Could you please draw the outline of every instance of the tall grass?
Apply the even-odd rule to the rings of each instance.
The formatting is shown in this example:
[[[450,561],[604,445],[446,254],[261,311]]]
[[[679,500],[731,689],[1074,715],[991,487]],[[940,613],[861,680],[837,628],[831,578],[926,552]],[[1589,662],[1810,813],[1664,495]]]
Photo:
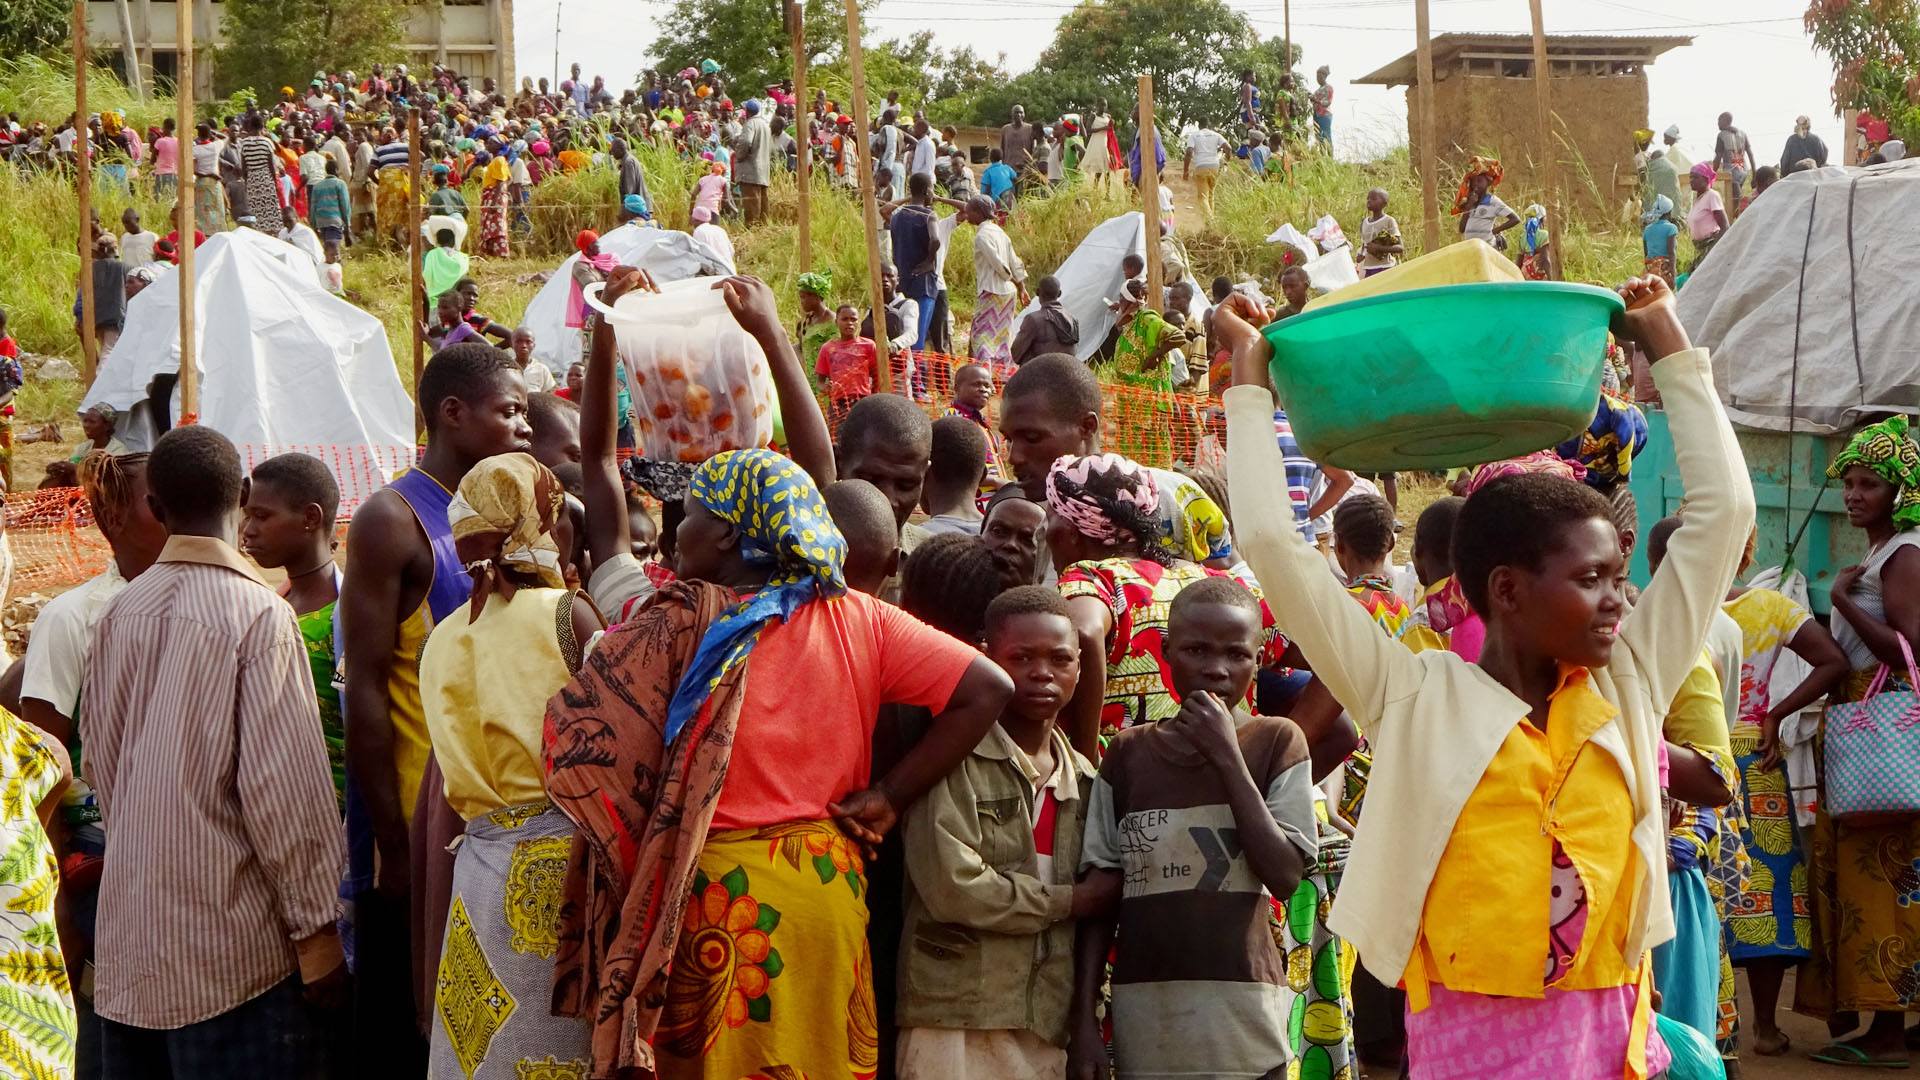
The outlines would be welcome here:
[[[50,59],[33,55],[17,58],[0,59],[0,112],[17,112],[24,122],[45,121],[51,129],[76,109],[76,83],[71,56]],[[153,87],[144,103],[139,101],[115,73],[98,65],[88,64],[88,112],[120,111],[129,123],[144,134],[148,126],[158,126],[164,119],[175,116],[176,104],[172,94],[161,94]]]

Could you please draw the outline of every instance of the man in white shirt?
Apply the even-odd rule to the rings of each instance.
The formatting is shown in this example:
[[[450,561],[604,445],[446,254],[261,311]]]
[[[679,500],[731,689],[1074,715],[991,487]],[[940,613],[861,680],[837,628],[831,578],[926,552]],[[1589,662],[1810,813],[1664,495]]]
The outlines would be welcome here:
[[[1228,148],[1228,140],[1210,128],[1208,120],[1201,116],[1196,132],[1186,141],[1186,152],[1183,164],[1183,178],[1194,180],[1203,213],[1210,221],[1212,216],[1212,195],[1224,154]]]
[[[156,233],[142,229],[139,213],[134,207],[128,207],[122,214],[122,223],[125,234],[120,241],[121,260],[131,269],[153,261],[155,248],[159,238]]]
[[[934,165],[938,147],[931,135],[927,120],[920,119],[915,121],[912,133],[915,140],[912,150],[909,175],[925,174],[932,176],[935,170]]]

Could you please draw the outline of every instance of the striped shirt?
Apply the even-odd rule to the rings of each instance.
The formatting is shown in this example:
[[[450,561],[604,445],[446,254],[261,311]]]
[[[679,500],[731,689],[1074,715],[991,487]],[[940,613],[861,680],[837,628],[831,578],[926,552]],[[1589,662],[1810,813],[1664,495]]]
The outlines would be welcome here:
[[[376,147],[373,153],[372,167],[375,172],[390,167],[410,167],[410,152],[408,144],[404,140],[396,139],[395,141]]]
[[[1282,455],[1289,497],[1296,526],[1308,543],[1316,542],[1316,533],[1310,513],[1313,487],[1321,471],[1316,463],[1302,452],[1295,438],[1285,411],[1277,410],[1273,414],[1277,439]]]
[[[99,895],[94,1003],[100,1016],[139,1028],[175,1029],[228,1012],[287,978],[299,968],[295,944],[333,927],[337,914],[336,890],[344,862],[344,844],[305,646],[292,611],[226,542],[208,537],[176,536],[169,540],[156,563],[111,601],[97,626],[81,719],[87,743],[86,769],[110,824]]]

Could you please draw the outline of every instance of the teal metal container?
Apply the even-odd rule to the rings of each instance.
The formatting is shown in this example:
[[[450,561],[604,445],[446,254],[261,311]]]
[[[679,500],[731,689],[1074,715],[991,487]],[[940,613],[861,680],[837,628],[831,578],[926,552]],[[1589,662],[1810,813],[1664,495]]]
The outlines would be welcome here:
[[[1794,567],[1807,576],[1811,603],[1817,613],[1829,613],[1832,577],[1839,569],[1862,561],[1866,548],[1865,534],[1848,523],[1838,483],[1829,486],[1824,473],[1829,461],[1845,447],[1848,437],[1796,434],[1735,427],[1756,497],[1758,541],[1754,568],[1784,565],[1791,549]],[[1644,587],[1649,577],[1643,542],[1652,523],[1677,511],[1685,492],[1678,471],[1668,418],[1663,411],[1648,408],[1649,443],[1633,464],[1630,486],[1636,499],[1642,542],[1634,554],[1631,577]]]
[[[1443,286],[1385,294],[1313,310],[1270,325],[1262,332],[1273,345],[1272,380],[1302,450],[1315,460],[1358,471],[1433,470],[1500,460],[1556,445],[1585,427],[1593,417],[1609,322],[1624,307],[1616,293],[1595,286],[1542,282],[1502,282]]]

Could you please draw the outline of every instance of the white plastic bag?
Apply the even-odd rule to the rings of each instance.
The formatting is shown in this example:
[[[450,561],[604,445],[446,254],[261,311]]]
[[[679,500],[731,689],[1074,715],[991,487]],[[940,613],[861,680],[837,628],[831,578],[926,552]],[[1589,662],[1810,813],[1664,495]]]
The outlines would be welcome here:
[[[758,343],[737,324],[712,278],[695,278],[660,285],[661,293],[629,292],[610,307],[599,298],[604,285],[596,283],[583,290],[585,301],[614,325],[633,405],[637,439],[643,456],[659,460],[698,462],[726,450],[765,447],[773,435],[773,389],[765,355]]]
[[[1330,215],[1323,215],[1308,232],[1308,236],[1318,243],[1323,251],[1328,252],[1350,245],[1337,219]]]

